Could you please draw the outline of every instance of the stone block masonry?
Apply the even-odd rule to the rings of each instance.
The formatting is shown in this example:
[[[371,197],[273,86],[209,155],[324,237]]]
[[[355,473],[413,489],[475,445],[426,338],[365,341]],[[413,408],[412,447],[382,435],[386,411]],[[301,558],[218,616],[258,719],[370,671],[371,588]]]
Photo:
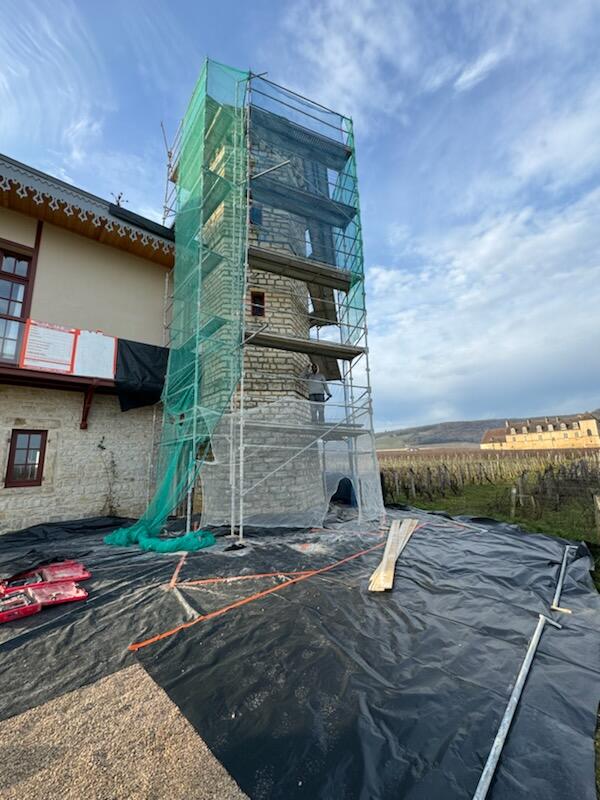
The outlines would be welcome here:
[[[95,395],[86,430],[79,430],[83,397],[81,392],[11,386],[0,386],[0,534],[41,523],[111,514],[138,518],[146,509],[152,449],[154,408],[150,406],[121,413],[116,396]],[[5,488],[5,480],[11,431],[18,428],[47,430],[47,445],[42,485],[38,487]]]

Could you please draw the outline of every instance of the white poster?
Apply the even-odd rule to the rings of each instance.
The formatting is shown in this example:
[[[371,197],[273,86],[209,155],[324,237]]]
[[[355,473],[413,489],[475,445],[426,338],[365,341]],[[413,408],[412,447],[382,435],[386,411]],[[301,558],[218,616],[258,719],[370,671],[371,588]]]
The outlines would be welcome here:
[[[28,320],[26,324],[25,334],[20,364],[22,368],[65,373],[72,373],[75,344],[77,334],[77,330],[39,322]]]
[[[116,349],[117,342],[115,338],[99,332],[84,330],[80,330],[78,334],[74,362],[73,374],[80,376],[110,379],[114,379],[115,371]]]

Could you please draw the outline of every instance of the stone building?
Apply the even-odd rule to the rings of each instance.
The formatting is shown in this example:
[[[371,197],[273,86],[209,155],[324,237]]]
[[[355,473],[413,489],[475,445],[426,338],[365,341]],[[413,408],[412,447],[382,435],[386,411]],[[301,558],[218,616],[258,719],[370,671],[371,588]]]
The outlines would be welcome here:
[[[105,377],[94,376],[93,352],[91,365],[58,364],[52,357],[52,343],[68,343],[74,336],[70,331],[104,332],[110,346],[110,338],[162,348],[163,340],[163,311],[166,275],[173,265],[172,231],[9,158],[0,155],[0,531],[4,532],[43,522],[109,514],[137,517],[145,508],[150,491],[154,428],[160,423],[160,411],[149,405],[121,412],[114,374],[98,369]],[[30,335],[24,347],[28,319],[55,327],[36,326],[39,342]]]
[[[531,450],[554,449],[577,449],[600,448],[600,434],[598,417],[590,412],[572,416],[529,419],[519,422],[507,420],[504,428],[490,429],[485,432],[480,445],[481,449],[490,450]]]
[[[0,531],[43,522],[106,514],[138,517],[147,511],[157,535],[170,514],[202,510],[202,523],[225,524],[236,519],[258,524],[320,524],[341,478],[351,481],[354,505],[363,519],[376,519],[383,509],[372,427],[360,217],[351,121],[256,76],[246,78],[255,99],[246,107],[233,105],[222,65],[208,62],[198,86],[215,86],[227,99],[195,92],[172,175],[177,201],[174,227],[165,227],[3,156],[0,160],[0,431],[4,446],[0,452]],[[305,371],[312,363],[327,377],[334,398],[324,408],[309,401]]]
[[[249,222],[246,257],[248,294],[244,364],[244,412],[240,414],[240,394],[235,392],[233,414],[225,414],[212,439],[216,460],[201,467],[204,494],[203,523],[224,524],[233,517],[255,525],[322,525],[330,499],[343,477],[351,482],[359,514],[365,519],[378,517],[383,507],[373,440],[364,301],[364,281],[357,187],[349,120],[326,110],[323,125],[317,117],[324,109],[257,76],[251,76],[247,131]],[[306,376],[300,377],[311,363],[327,378],[332,396],[319,419],[308,401]],[[207,231],[227,220],[227,209],[202,203],[202,240]],[[214,127],[220,116],[208,94],[209,120],[204,138],[198,131],[213,170]],[[220,163],[232,164],[225,145]],[[243,513],[234,509],[245,498]],[[208,87],[213,66],[208,62]]]

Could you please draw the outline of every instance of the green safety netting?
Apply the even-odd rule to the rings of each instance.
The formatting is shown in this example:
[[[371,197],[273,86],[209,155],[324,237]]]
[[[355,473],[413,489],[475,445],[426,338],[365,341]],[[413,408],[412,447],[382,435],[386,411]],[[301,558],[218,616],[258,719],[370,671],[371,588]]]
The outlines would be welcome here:
[[[160,539],[168,517],[185,498],[209,452],[211,435],[228,406],[241,375],[244,277],[247,230],[247,154],[245,114],[249,74],[208,60],[204,66],[183,121],[180,151],[176,166],[177,202],[175,225],[176,249],[171,313],[168,369],[162,399],[164,408],[162,430],[157,462],[156,491],[143,516],[132,527],[116,530],[105,538],[106,543],[121,546],[137,543],[144,549],[166,552],[199,549],[215,542],[211,533],[190,531],[179,537]]]

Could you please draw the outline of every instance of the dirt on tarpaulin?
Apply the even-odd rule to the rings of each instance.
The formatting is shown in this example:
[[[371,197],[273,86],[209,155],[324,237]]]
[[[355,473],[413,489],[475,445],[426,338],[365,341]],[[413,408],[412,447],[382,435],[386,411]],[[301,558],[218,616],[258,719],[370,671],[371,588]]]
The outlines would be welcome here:
[[[241,788],[250,798],[398,798],[441,800],[472,797],[540,612],[555,617],[563,627],[545,630],[489,794],[490,800],[572,798],[594,800],[594,732],[600,692],[600,599],[590,579],[591,557],[583,544],[568,565],[561,603],[574,613],[557,615],[549,610],[566,541],[483,520],[451,520],[441,515],[394,511],[394,516],[418,516],[421,523],[398,561],[393,591],[380,594],[367,592],[368,578],[381,558],[383,541],[375,532],[353,532],[351,523],[332,530],[279,532],[249,536],[246,549],[226,553],[224,538],[212,549],[189,555],[178,576],[177,593],[165,590],[179,557],[103,546],[100,535],[116,521],[41,527],[0,539],[0,569],[24,559],[22,555],[79,558],[93,571],[88,602],[53,609],[15,625],[3,625],[0,664],[15,666],[14,679],[0,694],[0,716],[10,716],[130,664],[129,643],[151,641],[135,653],[148,673],[165,690]],[[274,573],[269,577],[197,583],[193,581]]]

